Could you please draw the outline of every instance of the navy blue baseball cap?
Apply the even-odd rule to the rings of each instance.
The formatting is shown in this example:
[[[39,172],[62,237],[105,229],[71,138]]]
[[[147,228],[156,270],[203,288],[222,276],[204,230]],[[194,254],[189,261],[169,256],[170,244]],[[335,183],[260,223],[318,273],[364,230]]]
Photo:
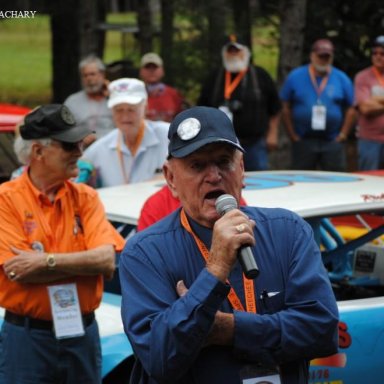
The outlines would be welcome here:
[[[46,138],[50,138],[58,141],[74,143],[80,141],[93,132],[84,125],[76,125],[75,119],[69,108],[61,104],[48,104],[36,108],[25,117],[23,125],[20,126],[20,134],[23,139],[29,140]]]
[[[196,151],[207,144],[220,142],[228,144],[243,152],[245,151],[240,144],[234,130],[232,122],[224,112],[216,108],[211,107],[197,106],[183,111],[176,116],[170,125],[168,134],[169,142],[168,152],[170,157],[182,158]]]

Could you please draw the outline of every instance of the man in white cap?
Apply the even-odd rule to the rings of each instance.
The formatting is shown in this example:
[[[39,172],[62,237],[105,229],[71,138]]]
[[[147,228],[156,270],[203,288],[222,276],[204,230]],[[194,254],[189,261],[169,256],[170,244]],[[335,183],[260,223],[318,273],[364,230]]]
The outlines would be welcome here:
[[[88,160],[95,166],[98,177],[98,186],[105,187],[138,182],[150,179],[160,170],[167,156],[168,140],[167,136],[169,123],[145,120],[145,111],[147,103],[147,94],[144,82],[133,78],[121,78],[110,83],[109,88],[110,95],[107,106],[112,109],[113,120],[116,128],[109,133],[92,144],[84,153],[84,159]]]
[[[151,120],[160,120],[170,122],[183,109],[184,103],[183,97],[177,89],[165,84],[162,80],[165,75],[162,58],[157,54],[153,52],[150,52],[143,55],[141,59],[140,78],[145,82],[148,95],[148,102],[147,106],[146,117]]]

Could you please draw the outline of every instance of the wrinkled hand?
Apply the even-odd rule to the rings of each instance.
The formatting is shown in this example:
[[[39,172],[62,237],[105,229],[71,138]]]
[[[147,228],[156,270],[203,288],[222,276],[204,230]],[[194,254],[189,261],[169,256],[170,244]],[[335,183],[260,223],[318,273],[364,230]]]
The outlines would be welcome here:
[[[11,246],[12,252],[16,255],[4,263],[3,268],[6,275],[10,280],[22,282],[26,278],[34,274],[38,271],[45,267],[45,255],[43,252],[22,250]]]
[[[213,230],[212,245],[211,244],[210,254],[206,266],[208,271],[222,281],[225,282],[236,262],[238,249],[242,246],[247,245],[251,246],[255,245],[255,240],[253,232],[255,226],[255,222],[247,217],[244,213],[237,209],[234,209],[224,215],[215,223]]]
[[[214,322],[205,342],[205,346],[214,345],[233,345],[234,327],[234,318],[233,314],[216,311]],[[183,297],[188,291],[188,289],[182,280],[177,282],[176,289],[179,297]]]

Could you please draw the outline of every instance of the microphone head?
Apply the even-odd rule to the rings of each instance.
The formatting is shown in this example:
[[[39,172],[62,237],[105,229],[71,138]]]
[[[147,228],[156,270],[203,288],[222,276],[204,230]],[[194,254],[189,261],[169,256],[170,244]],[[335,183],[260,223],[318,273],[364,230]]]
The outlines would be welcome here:
[[[216,211],[217,211],[219,215],[223,215],[227,212],[233,209],[236,209],[238,206],[236,199],[231,195],[227,194],[222,194],[224,195],[219,196],[216,201],[215,203]]]

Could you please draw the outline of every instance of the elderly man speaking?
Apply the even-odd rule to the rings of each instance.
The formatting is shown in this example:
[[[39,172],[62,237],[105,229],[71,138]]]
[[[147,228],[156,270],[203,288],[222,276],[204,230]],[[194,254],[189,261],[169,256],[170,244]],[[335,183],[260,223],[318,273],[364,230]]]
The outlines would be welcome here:
[[[111,278],[115,268],[115,250],[122,250],[124,241],[107,220],[102,204],[95,190],[84,184],[69,181],[78,174],[77,161],[82,153],[83,139],[91,133],[86,127],[76,126],[73,115],[67,107],[59,104],[50,104],[38,108],[26,116],[15,146],[18,155],[28,162],[29,166],[21,176],[0,186],[0,219],[2,231],[0,239],[0,306],[6,309],[0,337],[0,383],[41,383],[90,384],[101,383],[101,351],[98,328],[94,311],[100,305],[103,289],[103,278]]]
[[[138,383],[193,383],[206,384],[271,382],[289,384],[303,384],[308,382],[309,359],[336,353],[338,340],[338,310],[327,274],[310,225],[292,212],[277,208],[236,207],[240,200],[244,177],[243,150],[238,141],[231,122],[224,112],[211,107],[196,107],[179,113],[171,124],[169,131],[169,159],[164,168],[165,178],[174,196],[180,199],[182,207],[173,213],[132,237],[127,243],[120,260],[120,276],[122,288],[122,316],[126,333],[138,358],[132,380]],[[244,247],[249,250],[259,269],[259,275],[255,278],[245,278],[238,255]],[[216,209],[217,200],[222,201],[224,194],[232,196],[236,203],[230,208]]]

